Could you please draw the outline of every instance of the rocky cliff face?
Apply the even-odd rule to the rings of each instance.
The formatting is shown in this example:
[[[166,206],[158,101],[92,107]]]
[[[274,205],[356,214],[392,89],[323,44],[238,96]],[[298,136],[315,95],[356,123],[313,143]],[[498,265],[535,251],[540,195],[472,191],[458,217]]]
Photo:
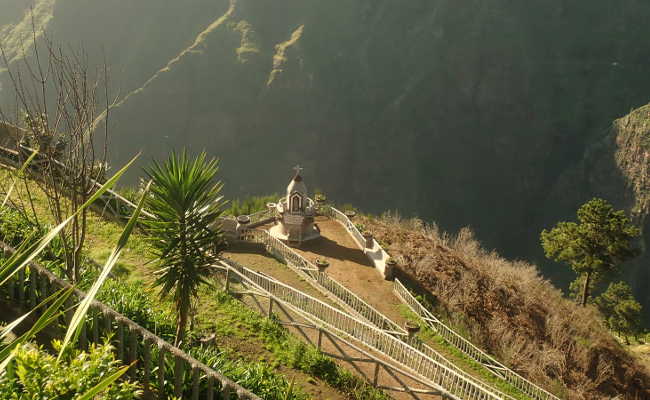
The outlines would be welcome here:
[[[599,196],[608,199],[618,207],[628,210],[633,222],[641,227],[643,235],[638,241],[638,245],[643,251],[642,255],[625,266],[622,277],[628,281],[635,290],[637,298],[643,303],[647,311],[650,306],[650,294],[647,290],[647,286],[650,281],[649,256],[647,251],[650,246],[650,220],[648,216],[650,209],[650,105],[646,105],[631,112],[627,115],[614,121],[606,135],[587,146],[582,158],[573,166],[564,171],[550,192],[548,201],[558,209],[570,210],[590,197]],[[550,213],[544,216],[551,219]]]
[[[302,163],[309,183],[324,190],[335,200],[353,203],[372,213],[392,208],[436,222],[449,231],[470,224],[484,242],[510,256],[541,260],[538,242],[539,230],[573,213],[577,204],[592,195],[620,194],[629,189],[623,177],[615,177],[615,142],[608,138],[610,122],[650,99],[648,27],[650,3],[637,0],[524,1],[380,0],[342,0],[334,2],[310,0],[266,0],[118,1],[40,0],[35,25],[46,28],[57,40],[85,46],[92,61],[101,61],[103,51],[110,64],[114,94],[120,99],[110,118],[114,165],[123,162],[138,150],[144,150],[143,162],[182,146],[220,156],[228,196],[281,191],[293,164]],[[24,5],[19,0],[0,0],[0,33],[18,59],[27,24],[23,17]],[[597,165],[575,187],[570,184],[594,151],[612,159],[611,168]],[[1,101],[12,101],[5,75],[0,73]],[[549,276],[562,279],[557,268],[548,268]],[[597,181],[606,181],[611,187],[597,187]]]

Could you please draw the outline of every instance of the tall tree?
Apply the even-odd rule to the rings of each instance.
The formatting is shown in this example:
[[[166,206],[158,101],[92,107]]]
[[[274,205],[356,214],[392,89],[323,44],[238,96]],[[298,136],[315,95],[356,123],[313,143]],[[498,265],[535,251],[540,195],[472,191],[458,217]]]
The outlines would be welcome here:
[[[210,226],[221,214],[224,203],[221,194],[222,184],[214,180],[218,170],[218,160],[214,159],[207,160],[204,152],[195,159],[189,159],[185,151],[180,154],[172,153],[167,161],[161,164],[155,161],[145,171],[152,181],[151,193],[146,202],[149,212],[155,216],[146,221],[146,228],[149,232],[152,252],[158,261],[155,285],[159,287],[163,296],[172,296],[177,313],[177,328],[175,344],[179,345],[184,339],[189,316],[198,295],[198,289],[201,284],[207,284],[207,278],[218,254],[226,245],[223,234],[219,227]]]
[[[603,315],[608,326],[611,330],[615,331],[620,335],[624,336],[626,343],[629,345],[628,336],[636,334],[640,331],[641,325],[641,313],[642,307],[635,299],[629,286],[624,282],[610,283],[607,290],[596,299],[596,304]]]
[[[602,199],[594,198],[581,206],[577,213],[578,223],[572,222],[559,222],[551,231],[543,230],[541,234],[541,242],[547,257],[556,261],[567,263],[582,279],[581,305],[585,306],[589,297],[592,281],[600,278],[615,270],[622,263],[638,254],[638,250],[633,247],[632,240],[640,234],[639,229],[633,225],[623,211],[616,211],[611,204]]]

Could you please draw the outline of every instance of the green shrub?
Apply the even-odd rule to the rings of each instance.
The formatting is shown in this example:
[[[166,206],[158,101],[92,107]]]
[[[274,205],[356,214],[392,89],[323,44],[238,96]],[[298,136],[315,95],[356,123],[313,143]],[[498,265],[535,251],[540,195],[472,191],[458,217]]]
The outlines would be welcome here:
[[[165,312],[156,307],[142,281],[136,281],[132,282],[116,279],[109,279],[104,284],[97,296],[97,300],[105,304],[165,340],[173,342],[175,335],[174,317],[169,312]]]
[[[71,348],[65,351],[62,361],[58,362],[55,357],[49,354],[41,348],[35,348],[31,345],[24,345],[18,348],[14,359],[10,363],[4,376],[0,377],[0,400],[15,400],[76,399],[95,386],[105,377],[116,372],[122,364],[115,359],[111,345],[107,343],[100,345],[91,345],[87,353]],[[101,394],[94,397],[94,399],[128,400],[138,398],[140,393],[138,384],[127,380],[123,380],[112,385]],[[53,345],[56,351],[60,346],[60,342],[54,340]]]

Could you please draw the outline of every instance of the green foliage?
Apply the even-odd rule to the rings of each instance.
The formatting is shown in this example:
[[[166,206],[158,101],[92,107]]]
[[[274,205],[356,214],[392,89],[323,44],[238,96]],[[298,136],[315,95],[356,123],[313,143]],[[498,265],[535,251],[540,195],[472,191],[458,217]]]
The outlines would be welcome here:
[[[11,246],[16,247],[20,245],[24,241],[28,239],[34,240],[35,236],[34,234],[35,226],[30,221],[17,211],[11,208],[0,208],[0,232],[4,241]]]
[[[204,152],[192,161],[184,151],[179,155],[172,153],[167,161],[162,164],[155,161],[145,172],[152,181],[151,196],[147,197],[147,209],[156,217],[146,220],[146,229],[150,237],[151,252],[158,262],[160,268],[155,273],[157,277],[155,284],[165,296],[169,295],[173,298],[178,316],[177,324],[176,345],[182,343],[192,303],[197,299],[199,285],[207,283],[206,278],[211,273],[211,266],[216,260],[216,254],[225,247],[225,238],[219,229],[212,230],[208,228],[220,215],[222,211],[221,183],[213,181],[219,169],[216,159],[207,160]],[[208,248],[215,252],[207,252]]]
[[[215,297],[219,304],[220,311],[237,317],[249,331],[259,332],[266,345],[266,349],[273,353],[278,362],[324,380],[330,385],[350,395],[351,399],[360,400],[385,400],[389,398],[385,393],[367,384],[360,378],[339,366],[330,358],[324,355],[313,346],[304,343],[288,333],[278,322],[273,319],[266,318],[244,306],[228,295],[220,291]]]
[[[35,348],[30,345],[24,345],[18,348],[15,354],[14,360],[10,363],[6,374],[0,378],[0,400],[78,399],[101,381],[105,377],[117,372],[121,362],[115,360],[111,345],[107,343],[102,345],[91,345],[87,352],[71,349],[66,350],[61,361],[57,362],[56,358],[41,348]],[[139,396],[138,384],[124,380],[112,385],[94,399],[124,400],[134,399]],[[53,346],[56,351],[61,344],[55,340]]]
[[[151,332],[164,339],[169,341],[173,341],[175,334],[174,316],[168,310],[162,310],[156,306],[142,281],[126,281],[113,279],[106,282],[97,296],[97,300],[105,304]]]
[[[270,194],[272,195],[258,196],[252,196],[241,199],[235,199],[230,202],[230,207],[224,211],[225,215],[237,216],[242,215],[249,215],[266,209],[266,204],[270,202],[276,203],[281,196],[276,194]]]
[[[547,257],[556,261],[568,263],[578,275],[584,275],[581,303],[585,305],[589,296],[591,283],[606,274],[613,272],[622,263],[638,254],[638,250],[632,247],[631,241],[640,234],[639,229],[632,225],[623,211],[615,211],[612,205],[603,199],[595,198],[580,207],[577,213],[578,223],[572,222],[559,222],[551,231],[543,230],[541,234],[541,242]]]
[[[606,323],[610,329],[624,335],[627,339],[627,335],[635,335],[641,332],[641,305],[635,300],[630,287],[623,281],[615,283],[611,283],[606,291],[596,299],[596,304],[605,318]]]
[[[196,347],[187,349],[187,352],[210,367],[221,372],[236,382],[264,399],[273,400],[282,400],[286,399],[300,400],[307,399],[308,396],[294,387],[288,397],[284,396],[290,391],[290,384],[283,375],[276,373],[271,365],[261,362],[248,362],[241,359],[234,359],[226,353],[215,348],[205,347]]]

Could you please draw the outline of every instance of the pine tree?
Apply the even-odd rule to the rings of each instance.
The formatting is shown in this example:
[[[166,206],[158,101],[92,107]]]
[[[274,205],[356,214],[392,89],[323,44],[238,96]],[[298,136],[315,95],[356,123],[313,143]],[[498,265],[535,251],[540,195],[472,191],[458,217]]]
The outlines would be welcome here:
[[[551,231],[543,230],[541,234],[541,242],[547,257],[551,259],[569,264],[582,280],[581,305],[585,306],[589,297],[592,285],[598,280],[610,273],[615,271],[620,264],[638,254],[638,250],[633,248],[632,240],[640,234],[639,229],[633,225],[623,211],[615,211],[612,205],[603,199],[595,198],[580,207],[577,213],[578,223],[572,222],[559,222]]]
[[[611,283],[607,290],[600,296],[596,299],[596,304],[603,315],[609,328],[625,338],[626,344],[629,344],[628,335],[635,335],[639,333],[641,328],[641,306],[635,299],[629,286],[624,282]]]

